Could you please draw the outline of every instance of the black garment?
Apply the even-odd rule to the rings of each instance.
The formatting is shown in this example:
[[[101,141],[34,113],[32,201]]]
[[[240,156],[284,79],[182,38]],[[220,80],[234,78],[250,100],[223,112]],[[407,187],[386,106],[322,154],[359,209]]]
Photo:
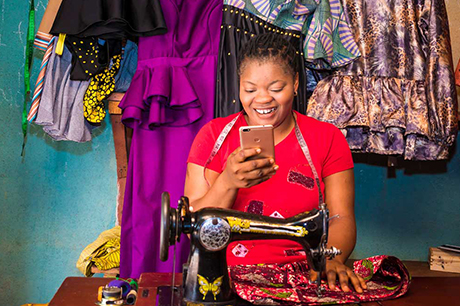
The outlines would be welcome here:
[[[86,81],[98,74],[104,71],[105,68],[108,67],[111,58],[122,53],[122,40],[107,40],[103,45],[99,44],[98,39],[93,37],[84,38],[80,38],[73,36],[66,36],[65,43],[72,55],[71,75],[70,76],[71,80],[79,80]]]
[[[303,45],[304,37],[300,31],[288,30],[278,27],[266,22],[250,13],[232,6],[224,5],[223,12],[223,18],[221,30],[216,89],[216,95],[214,117],[224,117],[243,110],[239,98],[239,82],[237,72],[237,55],[243,45],[250,39],[256,35],[271,32],[281,35],[294,45],[298,53],[297,59],[299,62],[299,84],[298,95],[294,98],[293,109],[305,114],[307,109],[306,82],[303,53]]]
[[[127,37],[133,39],[133,37],[148,36],[163,34],[167,31],[166,26],[160,4],[158,0],[63,0],[52,27],[50,33],[56,35],[63,33],[80,37],[96,36],[103,39],[120,38]]]

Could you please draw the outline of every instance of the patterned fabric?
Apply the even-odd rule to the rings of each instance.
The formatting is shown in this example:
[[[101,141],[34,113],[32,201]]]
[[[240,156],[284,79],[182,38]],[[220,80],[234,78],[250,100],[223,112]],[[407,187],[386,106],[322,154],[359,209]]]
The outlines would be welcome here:
[[[53,49],[54,36],[44,33],[37,32],[34,44],[34,47],[40,50],[45,46],[45,53],[40,67],[39,74],[36,81],[34,92],[32,97],[32,101],[27,118],[27,121],[31,122],[36,117],[41,99],[41,97],[43,90],[45,76],[50,57]]]
[[[386,155],[398,155],[410,160],[435,160],[448,158],[448,150],[456,138],[457,132],[457,99],[453,77],[449,28],[444,0],[394,0],[390,6],[386,0],[369,1],[357,0],[343,0],[345,11],[352,22],[354,36],[359,46],[362,56],[348,66],[338,70],[336,74],[320,81],[309,102],[307,114],[320,120],[332,123],[342,129],[352,150]]]
[[[377,256],[354,262],[354,272],[366,280],[367,288],[363,293],[351,292],[344,292],[340,289],[339,281],[335,290],[329,289],[327,283],[323,279],[322,284],[326,290],[320,299],[316,293],[316,284],[309,283],[309,269],[306,261],[281,265],[258,265],[236,266],[230,267],[230,276],[233,282],[237,294],[243,299],[257,305],[314,305],[355,303],[360,302],[392,299],[404,295],[408,290],[411,278],[404,264],[397,257],[385,256]]]
[[[265,21],[285,29],[300,31],[305,35],[304,46],[304,56],[307,62],[307,66],[311,68],[322,69],[328,69],[342,66],[348,64],[360,55],[358,48],[351,33],[347,18],[344,14],[342,6],[339,0],[228,0],[224,0],[224,4],[231,5],[240,9],[250,12]]]
[[[264,33],[272,33],[281,36],[291,43],[297,51],[296,60],[299,67],[304,67],[303,46],[303,36],[300,31],[292,30],[288,30],[271,24],[252,14],[233,6],[224,5],[221,28],[216,91],[216,98],[214,110],[214,117],[226,117],[242,110],[242,106],[239,99],[239,79],[237,71],[237,61],[238,55],[243,45],[247,43],[251,38]],[[306,88],[303,84],[307,83],[305,71],[301,70],[299,73],[299,83],[298,96],[294,97],[293,109],[305,114],[307,109],[306,100],[307,102]]]
[[[44,51],[46,51],[50,43],[54,36],[53,35],[38,31],[37,31],[34,42],[34,47],[39,50]]]
[[[76,266],[84,275],[88,277],[92,276],[91,267],[94,265],[101,270],[110,270],[108,269],[119,267],[120,259],[120,244],[121,226],[116,226],[113,228],[102,232],[95,241],[88,245],[82,252],[76,264]]]
[[[84,115],[89,123],[99,125],[105,117],[106,113],[103,100],[108,97],[114,90],[115,86],[115,77],[120,67],[121,55],[115,55],[112,60],[113,62],[111,67],[106,69],[101,73],[95,76],[91,81],[86,93],[83,101],[84,105]]]

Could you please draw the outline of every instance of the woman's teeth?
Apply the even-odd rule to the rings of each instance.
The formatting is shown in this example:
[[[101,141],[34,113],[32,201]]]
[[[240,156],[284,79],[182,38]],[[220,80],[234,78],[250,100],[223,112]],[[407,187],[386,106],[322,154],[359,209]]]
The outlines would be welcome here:
[[[255,109],[256,112],[260,114],[268,114],[273,112],[276,108],[275,106],[274,108],[268,109]]]

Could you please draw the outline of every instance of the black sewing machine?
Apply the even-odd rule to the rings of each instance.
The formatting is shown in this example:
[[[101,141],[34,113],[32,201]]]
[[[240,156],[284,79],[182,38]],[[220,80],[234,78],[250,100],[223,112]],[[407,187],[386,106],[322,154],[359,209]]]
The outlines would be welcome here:
[[[207,208],[194,212],[190,212],[188,198],[181,197],[177,209],[171,208],[169,193],[162,193],[160,248],[160,258],[165,262],[168,258],[169,247],[179,241],[182,233],[190,235],[191,245],[189,258],[183,269],[183,286],[176,289],[173,295],[175,302],[165,302],[167,298],[160,299],[157,305],[171,305],[195,306],[199,305],[208,306],[224,306],[236,305],[237,295],[231,290],[226,259],[226,248],[230,242],[240,240],[269,239],[288,239],[298,242],[305,250],[309,264],[320,276],[325,266],[326,258],[332,258],[342,252],[334,247],[327,249],[329,213],[324,203],[320,208],[285,219],[276,218],[252,214],[233,210],[213,208]],[[320,277],[318,279],[318,294],[321,295]],[[171,297],[171,291],[163,293]]]

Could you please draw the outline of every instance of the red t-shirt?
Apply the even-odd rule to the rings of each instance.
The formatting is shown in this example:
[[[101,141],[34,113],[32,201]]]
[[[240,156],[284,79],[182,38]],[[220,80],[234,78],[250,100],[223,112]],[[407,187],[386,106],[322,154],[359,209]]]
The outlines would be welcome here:
[[[232,209],[281,218],[287,218],[318,207],[319,194],[312,171],[299,145],[293,129],[287,137],[275,146],[275,163],[280,166],[276,174],[270,179],[258,185],[248,188],[239,189],[235,202]],[[353,168],[353,163],[351,153],[346,141],[340,130],[331,124],[322,122],[296,112],[297,122],[309,149],[311,158],[321,181],[321,188],[324,195],[324,184],[322,179],[332,174]],[[227,260],[229,265],[242,264],[271,263],[285,263],[306,259],[302,249],[296,242],[285,240],[254,240],[233,242],[227,248]],[[188,162],[204,166],[214,146],[216,140],[227,123],[233,119],[239,114],[235,114],[227,117],[215,119],[206,124],[197,135],[194,141],[189,155]],[[239,127],[248,125],[242,114],[236,122],[221,147],[219,151],[207,168],[220,173],[225,169],[227,157],[240,146],[239,133]]]

